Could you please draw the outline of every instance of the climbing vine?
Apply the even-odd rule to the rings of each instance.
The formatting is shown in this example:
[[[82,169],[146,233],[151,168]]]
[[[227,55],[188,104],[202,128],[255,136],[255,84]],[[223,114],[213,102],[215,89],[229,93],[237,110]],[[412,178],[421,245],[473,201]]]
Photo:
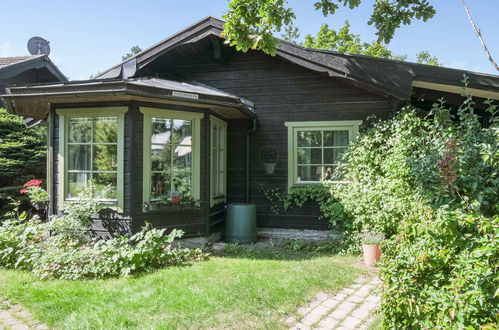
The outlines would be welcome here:
[[[343,227],[346,221],[342,221],[345,217],[342,206],[334,196],[330,188],[322,183],[308,185],[304,186],[288,188],[270,188],[261,183],[259,183],[260,188],[265,197],[269,200],[271,204],[270,208],[274,214],[278,214],[282,211],[286,211],[290,209],[294,206],[298,207],[302,207],[306,202],[310,201],[314,202],[318,205],[321,212],[321,218],[329,221],[332,227],[336,229],[347,229]]]

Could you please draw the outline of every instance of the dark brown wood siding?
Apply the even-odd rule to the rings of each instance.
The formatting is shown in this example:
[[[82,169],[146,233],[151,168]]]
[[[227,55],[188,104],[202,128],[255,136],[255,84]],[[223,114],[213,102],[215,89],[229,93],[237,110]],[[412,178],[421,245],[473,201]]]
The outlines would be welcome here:
[[[312,121],[363,120],[368,116],[373,114],[386,118],[393,110],[395,104],[393,100],[358,87],[342,79],[328,77],[321,73],[303,68],[281,59],[268,56],[258,52],[234,53],[225,63],[214,59],[212,50],[208,47],[203,52],[177,57],[174,61],[164,65],[164,76],[174,75],[187,80],[194,80],[253,101],[258,118],[256,131],[251,133],[250,146],[250,202],[257,204],[258,225],[266,227],[307,228],[325,229],[327,225],[325,221],[318,219],[319,212],[317,206],[311,204],[276,215],[270,209],[269,201],[262,194],[258,184],[263,184],[269,187],[286,187],[288,178],[287,149],[287,129],[283,124],[288,121]],[[246,132],[252,127],[249,121],[230,121],[228,132],[228,202],[243,202],[245,197]],[[280,158],[274,173],[270,175],[265,174],[258,155],[261,148],[270,144],[278,149]]]

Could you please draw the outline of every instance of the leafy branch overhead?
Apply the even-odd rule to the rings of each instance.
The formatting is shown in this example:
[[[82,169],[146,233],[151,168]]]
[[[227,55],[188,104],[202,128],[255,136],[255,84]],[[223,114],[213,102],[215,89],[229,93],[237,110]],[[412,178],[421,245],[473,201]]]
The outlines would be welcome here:
[[[278,42],[274,37],[273,34],[290,28],[296,16],[285,0],[230,0],[229,5],[229,10],[223,17],[226,21],[222,35],[227,39],[230,44],[239,50],[258,49],[270,54],[275,54]],[[367,23],[376,27],[377,43],[390,43],[397,29],[402,25],[409,25],[414,19],[426,21],[435,15],[435,8],[426,0],[378,0],[374,2],[371,17]],[[358,7],[363,0],[320,0],[314,4],[316,10],[321,10],[324,16],[333,15],[340,6],[348,7],[352,9]]]

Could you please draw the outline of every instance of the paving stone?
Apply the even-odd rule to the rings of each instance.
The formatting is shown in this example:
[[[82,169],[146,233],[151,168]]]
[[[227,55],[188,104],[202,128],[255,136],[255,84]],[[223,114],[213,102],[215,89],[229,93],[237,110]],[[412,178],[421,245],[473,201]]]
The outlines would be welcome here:
[[[345,288],[341,290],[340,293],[341,294],[348,295],[352,294],[355,290],[350,288]]]
[[[312,310],[310,309],[312,308],[306,307],[300,307],[299,309],[298,307],[297,313],[302,316],[303,316]]]
[[[343,311],[350,312],[356,305],[356,304],[346,301],[345,301],[338,305],[336,309],[341,310],[345,310]]]
[[[3,319],[11,317],[11,314],[10,313],[6,311],[0,310],[0,320]]]
[[[305,324],[310,326],[316,323],[325,315],[329,312],[328,308],[322,306],[318,306],[305,316],[301,321],[301,323]]]
[[[321,305],[325,307],[331,308],[337,305],[340,301],[334,298],[330,298],[326,300],[321,304]]]
[[[24,324],[18,324],[11,326],[10,329],[13,330],[28,330],[32,329],[28,326]]]
[[[327,317],[323,319],[318,325],[319,328],[332,329],[338,324],[338,321],[330,317]]]
[[[22,310],[17,312],[16,311],[16,315],[20,316],[22,318],[26,318],[31,319],[32,317],[31,313],[28,312],[24,310]]]
[[[341,325],[347,327],[347,328],[356,329],[358,325],[362,324],[362,320],[356,318],[351,316],[346,317],[341,323]]]
[[[329,295],[323,292],[319,292],[317,295],[316,293],[315,300],[318,300],[322,302],[323,301],[329,298]]]
[[[366,298],[358,296],[355,292],[355,294],[353,294],[346,299],[348,301],[355,303],[359,303],[364,302],[365,299]]]
[[[380,297],[374,296],[370,296],[366,298],[366,301],[370,303],[379,304],[381,301]]]
[[[361,306],[355,309],[351,314],[351,316],[352,316],[359,319],[364,320],[368,319],[370,314],[370,310],[365,307],[367,306],[362,305]]]
[[[313,300],[315,301],[310,302],[308,306],[307,307],[311,309],[312,309],[318,306],[319,304],[320,306],[321,301],[317,300]]]
[[[360,284],[354,284],[350,285],[350,288],[357,289],[361,287],[363,285],[359,283]]]
[[[334,297],[335,299],[340,301],[344,300],[347,296],[347,295],[340,293],[336,294]]]
[[[285,322],[289,325],[293,325],[296,321],[296,318],[293,316],[288,316],[290,317],[286,318]]]
[[[298,323],[295,325],[296,329],[307,330],[311,329],[311,327],[302,323]]]
[[[4,318],[1,320],[5,325],[12,326],[20,323],[19,322],[17,319],[16,319],[12,317],[6,317],[8,318]]]
[[[355,294],[362,297],[366,297],[370,295],[374,288],[374,286],[369,285],[365,285],[363,286],[355,292]]]

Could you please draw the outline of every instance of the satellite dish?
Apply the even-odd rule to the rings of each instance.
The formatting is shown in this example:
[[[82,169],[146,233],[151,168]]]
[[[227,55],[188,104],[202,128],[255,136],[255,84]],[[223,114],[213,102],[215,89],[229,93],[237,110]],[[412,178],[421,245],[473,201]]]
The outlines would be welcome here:
[[[42,54],[49,55],[50,53],[50,45],[49,47],[50,42],[40,37],[35,36],[35,37],[30,38],[27,44],[28,51],[29,51],[31,55],[38,55]]]

